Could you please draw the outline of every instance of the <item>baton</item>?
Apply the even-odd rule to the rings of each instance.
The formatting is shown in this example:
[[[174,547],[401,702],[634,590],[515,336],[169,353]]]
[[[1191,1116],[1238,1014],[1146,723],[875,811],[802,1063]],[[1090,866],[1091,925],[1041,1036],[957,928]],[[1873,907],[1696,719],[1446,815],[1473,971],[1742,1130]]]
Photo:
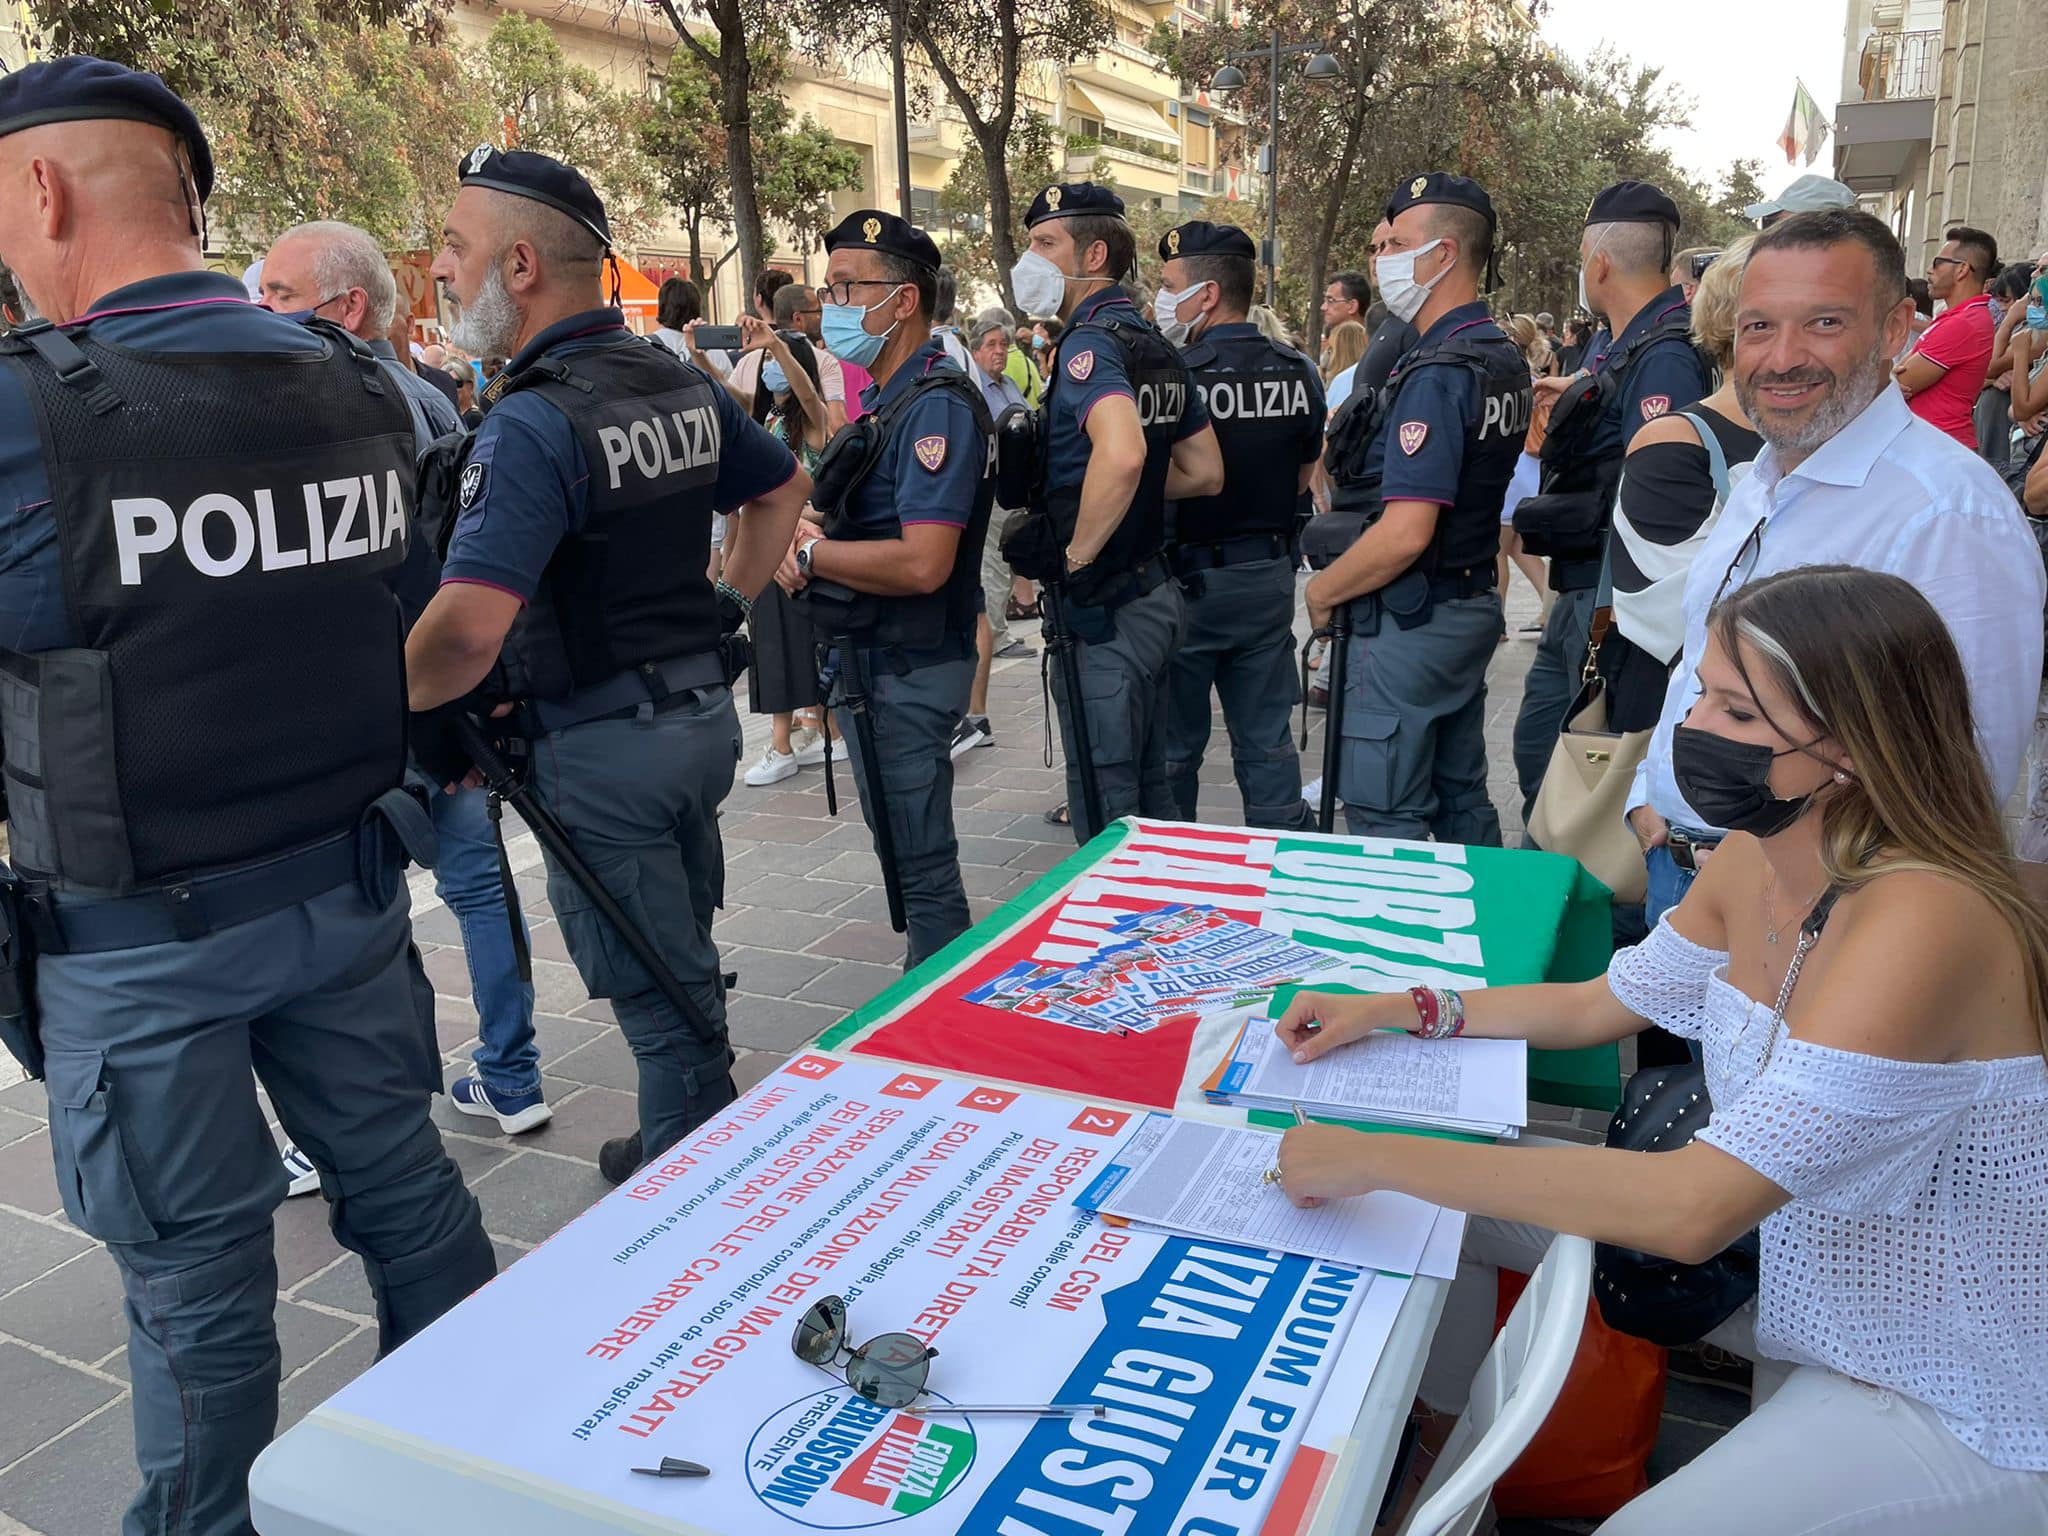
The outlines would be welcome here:
[[[1076,640],[1064,619],[1064,582],[1045,582],[1042,588],[1053,633],[1047,650],[1057,654],[1068,699],[1071,736],[1068,760],[1077,766],[1089,836],[1099,833],[1104,825],[1101,799],[1090,741],[1081,686],[1081,672]]]
[[[604,886],[575,848],[567,829],[521,774],[509,765],[477,722],[468,713],[458,713],[454,724],[459,741],[485,782],[492,801],[511,805],[550,855],[606,919],[651,976],[657,989],[708,1044],[722,1043],[725,1032],[713,1024],[670,969],[663,957]]]
[[[1328,627],[1329,655],[1323,772],[1317,830],[1325,834],[1333,832],[1341,751],[1341,728],[1348,669],[1348,640],[1352,629],[1349,602],[1337,605],[1332,611]]]
[[[868,662],[865,652],[846,639],[840,643],[845,709],[853,717],[854,731],[866,782],[863,788],[871,803],[871,821],[881,868],[891,927],[899,934],[906,932],[907,925],[896,860],[894,839],[870,707]],[[831,744],[827,741],[827,757],[829,762]]]

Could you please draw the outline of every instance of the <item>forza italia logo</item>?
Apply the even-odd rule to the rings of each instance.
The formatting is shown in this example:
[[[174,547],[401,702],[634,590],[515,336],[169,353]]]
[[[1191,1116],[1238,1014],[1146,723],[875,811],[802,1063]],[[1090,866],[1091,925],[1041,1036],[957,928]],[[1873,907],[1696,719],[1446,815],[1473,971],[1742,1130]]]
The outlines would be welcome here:
[[[822,1530],[856,1529],[906,1519],[933,1507],[955,1491],[976,1456],[976,1440],[968,1422],[942,1424],[870,1402],[844,1389],[827,1389],[786,1406],[761,1425],[748,1445],[747,1476],[763,1507],[790,1523]]]

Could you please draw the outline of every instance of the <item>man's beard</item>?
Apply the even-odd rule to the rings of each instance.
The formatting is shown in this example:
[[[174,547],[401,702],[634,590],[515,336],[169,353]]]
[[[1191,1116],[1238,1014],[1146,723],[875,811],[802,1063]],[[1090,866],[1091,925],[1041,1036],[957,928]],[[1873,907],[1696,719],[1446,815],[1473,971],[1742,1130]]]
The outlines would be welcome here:
[[[1737,375],[1736,392],[1744,411],[1780,459],[1800,461],[1814,453],[1861,413],[1881,391],[1888,375],[1888,360],[1879,352],[1866,357],[1845,381],[1825,368],[1809,366],[1778,373],[1757,372],[1747,378]],[[1763,390],[1770,385],[1817,383],[1824,389],[1821,397],[1797,423],[1774,418]]]
[[[498,265],[494,262],[490,267],[475,297],[463,307],[461,316],[451,328],[450,339],[461,350],[477,357],[508,356],[513,352],[521,322],[520,314],[504,285]]]

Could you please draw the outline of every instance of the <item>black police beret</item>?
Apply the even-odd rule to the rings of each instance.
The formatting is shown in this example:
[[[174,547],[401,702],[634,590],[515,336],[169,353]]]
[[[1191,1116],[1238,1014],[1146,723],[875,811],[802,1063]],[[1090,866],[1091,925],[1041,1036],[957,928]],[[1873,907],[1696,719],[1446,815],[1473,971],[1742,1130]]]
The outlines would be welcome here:
[[[870,249],[906,259],[936,271],[942,263],[937,246],[929,236],[899,216],[875,209],[860,209],[850,214],[825,234],[823,244],[828,253],[842,248]]]
[[[1256,250],[1249,235],[1238,226],[1198,220],[1185,223],[1168,231],[1158,242],[1158,254],[1167,260],[1200,255],[1238,257],[1248,260],[1256,260]]]
[[[1112,189],[1089,182],[1055,184],[1042,190],[1030,205],[1024,220],[1027,229],[1049,219],[1087,215],[1123,218],[1125,210],[1123,201]]]
[[[1610,223],[1661,223],[1675,228],[1682,222],[1679,210],[1672,199],[1651,183],[1624,179],[1601,190],[1592,200],[1585,222],[1589,226]]]
[[[140,122],[163,128],[182,140],[189,154],[198,195],[204,202],[214,186],[214,165],[208,141],[194,112],[154,74],[135,71],[100,58],[78,55],[32,63],[0,77],[0,136],[56,122],[118,119]]]
[[[487,144],[478,146],[463,158],[458,172],[463,185],[479,186],[539,202],[557,209],[588,229],[609,250],[613,244],[603,201],[579,171],[547,155],[517,150],[501,151]]]
[[[1429,172],[1405,178],[1395,187],[1384,208],[1384,217],[1389,221],[1408,209],[1422,204],[1444,204],[1466,208],[1480,214],[1491,228],[1497,224],[1495,211],[1489,195],[1479,183],[1471,179],[1444,172]]]

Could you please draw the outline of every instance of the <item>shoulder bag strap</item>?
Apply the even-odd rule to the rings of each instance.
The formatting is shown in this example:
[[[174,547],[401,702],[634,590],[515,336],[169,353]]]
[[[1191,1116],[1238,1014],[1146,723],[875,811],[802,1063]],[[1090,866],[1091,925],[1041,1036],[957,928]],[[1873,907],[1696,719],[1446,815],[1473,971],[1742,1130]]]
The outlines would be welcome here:
[[[1689,410],[1675,413],[1691,423],[1701,439],[1710,460],[1710,472],[1716,495],[1716,510],[1726,505],[1730,490],[1729,473],[1724,451],[1717,434],[1701,416]]]

